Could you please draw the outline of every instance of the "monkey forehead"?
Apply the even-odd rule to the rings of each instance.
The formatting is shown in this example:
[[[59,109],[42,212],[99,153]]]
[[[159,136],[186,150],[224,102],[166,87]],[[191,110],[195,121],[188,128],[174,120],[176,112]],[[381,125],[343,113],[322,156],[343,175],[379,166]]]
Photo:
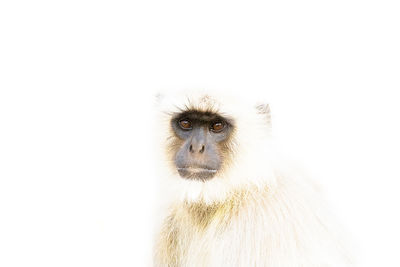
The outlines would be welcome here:
[[[202,91],[188,91],[160,96],[159,107],[161,111],[170,114],[177,114],[187,112],[195,111],[207,114],[217,114],[225,118],[234,118],[236,122],[242,118],[247,120],[252,116],[257,116],[258,111],[256,107],[260,104],[260,100],[255,100],[253,96],[248,94],[234,95],[218,92],[212,92],[201,90]]]
[[[205,111],[200,111],[193,109],[188,109],[190,110],[185,110],[181,112],[174,114],[173,113],[172,119],[178,119],[182,118],[182,117],[186,119],[193,120],[203,123],[208,123],[214,121],[223,120],[227,122],[232,125],[234,124],[234,120],[233,118],[221,116],[220,114],[211,112],[209,111],[203,112]]]

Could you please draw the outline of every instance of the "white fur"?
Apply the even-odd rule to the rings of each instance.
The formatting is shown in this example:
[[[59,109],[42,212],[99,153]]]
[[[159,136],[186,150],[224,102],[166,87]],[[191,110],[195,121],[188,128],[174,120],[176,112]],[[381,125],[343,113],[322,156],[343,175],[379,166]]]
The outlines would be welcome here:
[[[302,266],[306,267],[321,266],[352,266],[342,243],[338,227],[334,224],[314,184],[294,170],[285,166],[285,162],[280,161],[274,148],[269,127],[265,119],[266,114],[257,114],[256,101],[244,97],[234,98],[227,96],[217,96],[202,92],[197,92],[163,97],[159,104],[163,118],[158,131],[161,148],[171,133],[170,114],[184,109],[189,106],[202,110],[209,109],[233,119],[236,130],[234,134],[234,163],[221,174],[206,182],[182,179],[174,169],[170,155],[162,155],[160,160],[163,164],[160,173],[166,174],[163,178],[163,191],[168,193],[163,200],[169,203],[168,216],[174,220],[174,225],[179,233],[175,238],[179,245],[179,262],[174,264],[169,261],[161,250],[166,249],[160,236],[156,248],[156,257],[155,262],[157,266],[184,266],[188,267],[205,266],[268,266],[277,267]],[[223,211],[227,201],[235,206],[235,213],[211,217],[204,231],[200,231],[193,226],[193,219],[187,209],[187,205],[199,204],[220,207]],[[167,224],[160,232],[161,236],[172,236],[171,225]],[[235,192],[243,192],[242,199],[232,198]]]

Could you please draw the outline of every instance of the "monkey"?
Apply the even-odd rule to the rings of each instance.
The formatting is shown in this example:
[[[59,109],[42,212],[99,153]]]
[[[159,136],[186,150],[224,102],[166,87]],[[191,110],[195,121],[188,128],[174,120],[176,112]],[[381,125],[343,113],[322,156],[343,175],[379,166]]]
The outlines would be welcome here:
[[[354,263],[341,236],[341,231],[330,214],[317,185],[294,168],[288,167],[276,151],[271,132],[271,112],[268,104],[254,102],[250,99],[200,91],[172,95],[159,97],[158,141],[156,146],[160,151],[159,168],[163,183],[162,190],[166,192],[162,200],[165,204],[161,222],[156,235],[154,247],[154,266],[161,267],[246,266],[289,267],[322,267],[353,266]]]

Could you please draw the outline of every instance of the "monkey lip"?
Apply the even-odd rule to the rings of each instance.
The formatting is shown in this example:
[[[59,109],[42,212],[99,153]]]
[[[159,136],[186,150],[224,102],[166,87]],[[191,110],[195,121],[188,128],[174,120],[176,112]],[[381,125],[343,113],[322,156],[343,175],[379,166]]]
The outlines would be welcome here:
[[[186,167],[184,168],[177,168],[178,172],[179,173],[181,177],[188,179],[201,180],[207,180],[213,177],[217,171],[216,169],[211,169],[199,167]]]

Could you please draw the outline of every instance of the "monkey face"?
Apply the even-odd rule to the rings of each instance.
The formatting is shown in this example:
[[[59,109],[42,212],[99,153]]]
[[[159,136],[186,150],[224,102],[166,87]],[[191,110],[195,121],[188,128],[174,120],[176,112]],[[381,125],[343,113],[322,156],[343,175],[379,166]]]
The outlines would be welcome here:
[[[175,114],[171,121],[171,125],[174,136],[174,141],[172,146],[174,158],[173,160],[176,168],[179,174],[182,178],[200,180],[204,181],[213,178],[223,165],[228,143],[233,131],[234,126],[232,121],[217,114],[212,112],[191,110]]]

